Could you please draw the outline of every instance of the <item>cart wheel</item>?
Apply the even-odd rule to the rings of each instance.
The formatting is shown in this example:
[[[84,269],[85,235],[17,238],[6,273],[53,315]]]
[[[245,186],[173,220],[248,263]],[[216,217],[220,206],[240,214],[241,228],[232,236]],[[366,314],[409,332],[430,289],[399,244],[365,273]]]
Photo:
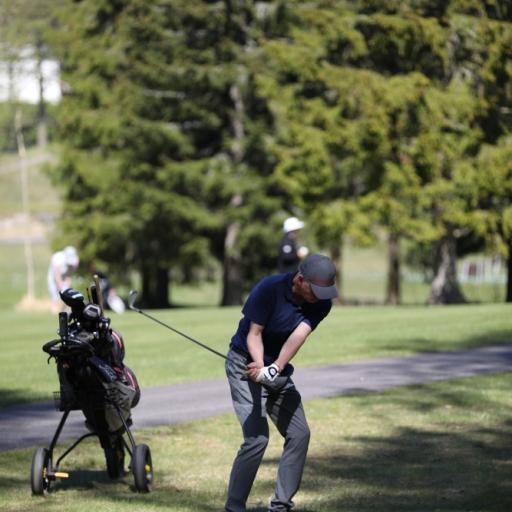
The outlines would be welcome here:
[[[33,454],[31,470],[31,487],[33,495],[47,495],[50,489],[50,481],[48,477],[48,473],[50,469],[50,458],[48,449],[44,448],[37,448]]]
[[[149,448],[146,444],[135,445],[133,452],[131,468],[134,476],[135,487],[138,492],[150,492],[152,487],[153,479],[153,471],[151,453]]]
[[[124,476],[124,466],[125,454],[123,441],[120,435],[113,443],[113,445],[105,449],[104,450],[106,460],[108,476],[112,479],[116,479]]]

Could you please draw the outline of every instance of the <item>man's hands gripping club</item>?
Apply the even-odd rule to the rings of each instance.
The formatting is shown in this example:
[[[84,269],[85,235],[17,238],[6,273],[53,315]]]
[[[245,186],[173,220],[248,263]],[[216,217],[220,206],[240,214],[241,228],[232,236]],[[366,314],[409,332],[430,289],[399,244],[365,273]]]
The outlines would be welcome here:
[[[302,321],[290,335],[282,347],[278,357],[273,363],[268,366],[264,366],[264,352],[262,334],[264,326],[251,322],[247,339],[247,345],[253,361],[247,365],[246,372],[246,377],[255,382],[263,384],[273,384],[279,376],[282,370],[293,357],[302,345],[311,331],[311,327]]]
[[[247,377],[255,382],[262,384],[272,384],[279,375],[281,370],[277,364],[273,363],[268,366],[262,366],[254,362],[248,364],[246,372]]]

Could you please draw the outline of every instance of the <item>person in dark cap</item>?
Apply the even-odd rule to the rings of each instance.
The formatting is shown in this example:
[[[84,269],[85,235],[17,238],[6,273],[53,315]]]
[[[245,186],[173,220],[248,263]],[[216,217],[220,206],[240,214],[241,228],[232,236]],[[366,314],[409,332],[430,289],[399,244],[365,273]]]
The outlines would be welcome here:
[[[298,271],[265,277],[252,290],[242,310],[243,316],[231,341],[226,364],[226,370],[235,412],[241,425],[244,439],[234,461],[230,477],[225,512],[245,512],[247,500],[268,442],[269,432],[267,414],[285,440],[283,452],[279,465],[276,488],[268,508],[269,512],[289,511],[293,506],[292,499],[299,489],[308,448],[310,433],[301,401],[301,397],[292,380],[293,367],[290,362],[312,332],[331,310],[332,300],[338,296],[335,280],[336,267],[328,257],[318,254],[311,254],[300,263]]]

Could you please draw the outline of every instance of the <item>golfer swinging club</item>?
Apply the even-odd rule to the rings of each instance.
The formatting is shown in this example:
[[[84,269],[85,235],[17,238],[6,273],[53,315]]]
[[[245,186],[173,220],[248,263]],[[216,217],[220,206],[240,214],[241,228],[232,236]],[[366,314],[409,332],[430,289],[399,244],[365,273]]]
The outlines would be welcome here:
[[[310,433],[301,401],[301,397],[291,378],[293,367],[289,362],[299,350],[308,336],[327,315],[331,309],[332,301],[338,294],[335,282],[335,266],[328,257],[314,253],[302,261],[298,271],[265,277],[252,290],[242,310],[243,316],[231,341],[226,368],[234,408],[242,428],[244,440],[236,456],[231,472],[225,508],[227,512],[246,512],[246,502],[268,442],[269,432],[267,413],[285,440],[283,453],[279,465],[275,494],[269,503],[269,512],[289,511],[293,506],[292,498],[298,490],[303,472],[309,441]]]

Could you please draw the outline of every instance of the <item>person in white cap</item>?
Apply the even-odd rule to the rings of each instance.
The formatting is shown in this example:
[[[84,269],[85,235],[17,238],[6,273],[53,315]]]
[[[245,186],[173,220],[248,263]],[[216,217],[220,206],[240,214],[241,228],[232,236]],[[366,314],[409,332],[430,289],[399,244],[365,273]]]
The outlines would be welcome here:
[[[75,247],[71,246],[67,246],[63,250],[55,252],[52,256],[48,270],[47,281],[48,290],[52,303],[52,313],[57,313],[62,310],[63,304],[59,296],[59,292],[71,287],[72,280],[72,276],[77,270],[79,263],[79,258]]]
[[[280,243],[278,261],[278,272],[281,273],[296,271],[300,262],[308,255],[309,251],[306,246],[297,247],[297,241],[298,233],[304,226],[304,222],[295,217],[289,217],[284,221],[283,226],[284,235]]]

